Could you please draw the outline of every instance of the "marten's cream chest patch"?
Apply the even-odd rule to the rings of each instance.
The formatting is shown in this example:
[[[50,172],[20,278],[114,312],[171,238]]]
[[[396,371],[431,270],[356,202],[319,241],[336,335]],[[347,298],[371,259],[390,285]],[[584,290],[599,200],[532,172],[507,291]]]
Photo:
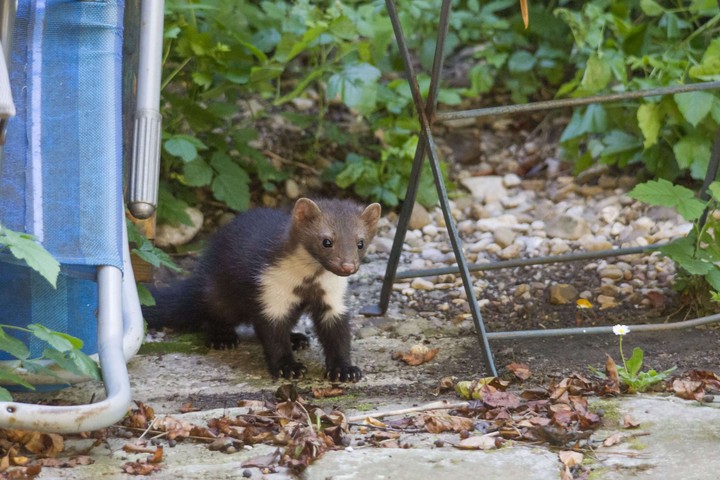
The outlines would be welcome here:
[[[321,301],[326,307],[323,320],[330,321],[345,313],[346,309],[344,299],[347,283],[347,278],[338,276],[322,268],[318,262],[302,247],[298,247],[295,251],[265,269],[260,276],[259,280],[260,288],[260,301],[264,316],[273,323],[284,321],[298,307],[304,303],[306,295],[312,293],[321,295]]]

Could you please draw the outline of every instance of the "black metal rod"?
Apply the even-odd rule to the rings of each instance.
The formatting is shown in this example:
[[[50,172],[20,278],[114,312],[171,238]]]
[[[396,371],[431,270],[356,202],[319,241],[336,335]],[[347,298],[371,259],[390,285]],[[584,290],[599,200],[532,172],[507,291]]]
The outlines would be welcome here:
[[[609,250],[603,250],[591,252],[580,252],[564,255],[536,257],[510,260],[477,264],[470,264],[467,268],[471,271],[486,271],[537,265],[596,259],[617,256],[645,253],[656,250],[668,244],[666,243],[646,246],[621,248]],[[397,273],[396,278],[401,279],[420,277],[425,277],[448,274],[456,274],[460,272],[457,266],[449,266],[431,269],[410,270]]]
[[[418,160],[418,154],[423,143],[433,175],[441,207],[454,253],[460,269],[460,273],[462,278],[485,363],[491,374],[496,377],[497,373],[481,316],[472,286],[472,282],[462,250],[461,242],[450,211],[449,202],[439,162],[429,119],[433,117],[435,98],[429,97],[427,104],[424,104],[410,55],[399,20],[394,2],[390,0],[385,1],[394,31],[400,54],[403,60],[407,77],[418,116],[421,129],[420,141],[415,160]],[[451,6],[451,0],[443,0],[431,80],[431,95],[436,95],[439,88],[439,78],[442,66],[444,43],[447,33],[448,23]],[[407,200],[403,206],[404,213],[411,212],[412,205],[406,208]],[[401,233],[404,240],[406,230]],[[397,246],[397,235],[393,247]],[[396,254],[400,254],[401,247]]]
[[[435,116],[435,121],[443,121],[472,118],[504,115],[568,107],[573,107],[599,103],[617,102],[621,100],[642,98],[652,96],[658,96],[702,90],[720,89],[720,81],[715,81],[658,88],[654,89],[578,98],[551,100],[518,105],[507,105],[469,110],[446,112],[438,112]]]
[[[420,137],[414,157],[405,197],[402,205],[394,239],[387,265],[380,294],[380,300],[378,305],[371,305],[360,310],[362,315],[380,315],[387,311],[398,266],[412,211],[416,200],[425,154],[425,140]],[[443,5],[432,71],[438,73],[432,78],[427,101],[424,106],[421,97],[415,104],[417,112],[425,111],[426,117],[431,118],[435,110],[437,94],[439,90],[439,73],[442,69],[444,41],[443,26],[446,33],[449,15],[449,7]],[[386,3],[396,37],[399,35],[398,43],[401,53],[408,51],[401,28],[398,15],[395,6],[391,1],[387,0]],[[416,80],[408,74],[406,74],[409,84],[416,84]],[[409,61],[404,56],[403,61]]]

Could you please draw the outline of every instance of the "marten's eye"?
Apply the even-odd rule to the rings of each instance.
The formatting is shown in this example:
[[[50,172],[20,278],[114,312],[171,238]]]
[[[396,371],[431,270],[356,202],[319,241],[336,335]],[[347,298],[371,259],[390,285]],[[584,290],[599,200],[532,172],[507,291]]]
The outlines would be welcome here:
[[[331,248],[333,245],[333,243],[331,239],[325,238],[322,242],[323,247],[327,248]]]
[[[364,248],[364,242],[363,240],[359,240],[357,243],[357,247],[360,251],[361,250]]]

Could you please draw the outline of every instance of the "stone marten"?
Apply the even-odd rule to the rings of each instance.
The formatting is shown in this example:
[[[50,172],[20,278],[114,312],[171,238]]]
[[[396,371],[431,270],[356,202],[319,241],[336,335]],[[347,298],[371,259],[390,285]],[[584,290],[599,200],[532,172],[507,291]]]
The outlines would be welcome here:
[[[360,369],[352,364],[350,356],[351,334],[345,298],[348,277],[357,271],[369,245],[375,235],[382,208],[376,202],[364,208],[353,201],[332,199],[314,201],[306,198],[299,198],[290,215],[275,209],[257,208],[240,214],[212,237],[203,253],[197,270],[188,278],[169,288],[155,291],[156,306],[142,309],[150,328],[169,327],[202,330],[207,336],[208,345],[217,348],[235,347],[238,339],[235,329],[239,324],[251,324],[262,346],[267,366],[272,377],[301,378],[307,368],[295,359],[292,350],[308,345],[308,337],[291,331],[304,313],[309,314],[325,354],[326,376],[333,381],[358,381],[362,375]]]

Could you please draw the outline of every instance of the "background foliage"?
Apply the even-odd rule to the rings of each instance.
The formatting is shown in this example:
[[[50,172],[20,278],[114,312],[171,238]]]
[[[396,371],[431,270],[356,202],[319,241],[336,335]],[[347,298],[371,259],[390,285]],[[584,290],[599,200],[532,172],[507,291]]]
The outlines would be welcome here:
[[[257,147],[263,121],[276,114],[311,134],[296,145],[297,160],[322,172],[321,179],[328,184],[394,207],[403,197],[417,138],[411,100],[383,1],[279,1],[167,0],[166,7],[163,101],[164,131],[160,221],[186,221],[184,206],[213,200],[235,211],[249,207],[252,194],[274,191],[294,173],[293,166],[275,164]],[[706,0],[682,2],[596,0],[592,2],[568,1],[530,2],[530,29],[523,29],[517,0],[455,0],[446,49],[450,62],[465,65],[466,81],[441,88],[439,102],[445,106],[476,105],[478,97],[505,97],[514,102],[586,95],[720,79],[720,40],[715,39],[719,17],[717,2]],[[575,164],[577,172],[598,161],[622,167],[640,164],[651,174],[671,180],[684,175],[701,179],[709,158],[711,141],[720,120],[720,104],[715,93],[699,92],[575,109],[561,137],[564,157]],[[440,0],[401,1],[397,4],[410,47],[423,67],[431,66]],[[436,199],[430,176],[425,173],[419,201],[431,205]],[[338,114],[355,119],[357,133],[338,126]],[[303,98],[313,100],[309,112],[286,105]],[[267,108],[253,109],[252,99],[259,99]],[[420,76],[421,87],[428,89],[428,77]],[[253,113],[240,116],[239,109]]]

